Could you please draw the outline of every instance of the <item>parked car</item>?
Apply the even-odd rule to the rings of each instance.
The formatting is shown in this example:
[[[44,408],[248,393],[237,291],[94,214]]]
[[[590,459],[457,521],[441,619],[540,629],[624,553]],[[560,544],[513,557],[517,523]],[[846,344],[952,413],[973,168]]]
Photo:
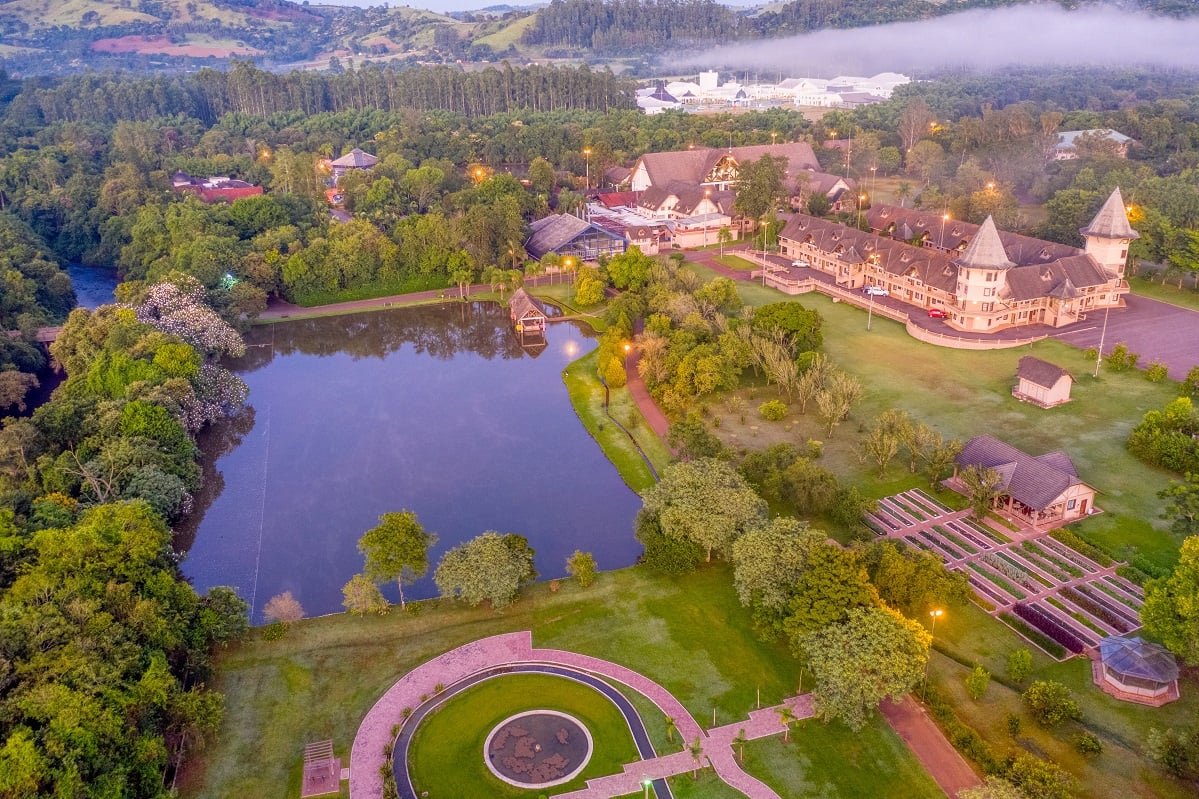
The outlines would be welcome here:
[[[808,261],[801,259],[792,261],[792,267],[802,268],[809,267],[810,263]]]
[[[879,286],[869,285],[864,287],[863,291],[867,294],[882,297],[889,296],[889,292],[886,288]]]
[[[938,319],[943,319],[947,318],[947,312],[940,308],[929,308],[928,311],[928,317]]]

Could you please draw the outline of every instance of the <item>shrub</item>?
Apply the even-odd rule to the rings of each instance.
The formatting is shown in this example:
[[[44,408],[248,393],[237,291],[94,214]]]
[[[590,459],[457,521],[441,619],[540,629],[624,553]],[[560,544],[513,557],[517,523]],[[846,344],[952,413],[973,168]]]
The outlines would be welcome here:
[[[1110,567],[1114,562],[1112,557],[1098,547],[1084,540],[1069,530],[1060,528],[1049,532],[1050,536],[1059,542],[1083,555],[1103,567]]]
[[[786,404],[779,400],[771,400],[761,404],[758,410],[761,417],[768,421],[780,421],[786,416],[787,410]]]
[[[1140,356],[1137,354],[1129,352],[1127,345],[1122,342],[1115,345],[1112,350],[1104,359],[1106,364],[1111,371],[1120,372],[1126,371],[1135,367]]]
[[[1075,654],[1081,653],[1085,648],[1083,641],[1054,617],[1034,605],[1018,603],[1012,607],[1015,614],[1052,639],[1056,643]]]
[[[1145,375],[1150,382],[1157,383],[1161,382],[1168,377],[1168,369],[1167,365],[1161,362],[1151,362],[1148,366]]]
[[[262,638],[266,641],[275,641],[285,637],[287,630],[287,625],[280,621],[275,621],[265,626],[262,630]]]
[[[1022,718],[1017,714],[1013,713],[1009,713],[1006,718],[1008,731],[1013,738],[1019,736],[1022,731]]]
[[[1021,683],[1030,675],[1032,666],[1032,656],[1030,651],[1023,648],[1012,650],[1008,657],[1007,664],[1007,673],[1010,679],[1017,683]]]
[[[980,665],[976,665],[972,671],[965,677],[965,686],[968,694],[972,699],[976,701],[982,698],[985,693],[988,686],[991,674]]]
[[[1054,657],[1061,658],[1067,654],[1067,650],[1055,641],[1023,621],[1023,620],[1009,613],[1000,613],[999,618],[1011,626],[1026,638]]]
[[[1122,565],[1116,568],[1115,573],[1119,576],[1139,586],[1143,587],[1148,580],[1151,579],[1151,575],[1147,574],[1134,566],[1128,565]]]
[[[589,587],[595,580],[597,568],[596,562],[592,553],[576,550],[567,560],[567,573],[576,578],[582,588]]]
[[[1074,736],[1073,740],[1073,744],[1076,750],[1081,754],[1085,756],[1095,756],[1099,754],[1103,751],[1103,743],[1097,736],[1092,733],[1084,731]]]
[[[1199,397],[1199,364],[1190,369],[1181,384],[1181,391],[1184,396],[1195,397]]]
[[[1079,719],[1080,710],[1069,689],[1064,685],[1055,681],[1034,681],[1023,695],[1024,700],[1034,718],[1045,727],[1053,727],[1068,719]]]

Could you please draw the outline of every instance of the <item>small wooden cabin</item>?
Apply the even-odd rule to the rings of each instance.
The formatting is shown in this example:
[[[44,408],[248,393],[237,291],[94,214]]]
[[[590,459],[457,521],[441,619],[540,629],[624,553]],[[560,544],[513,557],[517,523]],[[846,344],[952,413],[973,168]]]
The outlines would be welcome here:
[[[515,331],[522,336],[531,335],[543,336],[547,319],[546,315],[533,299],[522,288],[516,290],[509,300],[510,318],[514,325]]]
[[[1065,369],[1031,356],[1024,356],[1019,361],[1016,375],[1018,383],[1013,389],[1013,396],[1023,401],[1028,401],[1045,409],[1069,402],[1073,378]]]

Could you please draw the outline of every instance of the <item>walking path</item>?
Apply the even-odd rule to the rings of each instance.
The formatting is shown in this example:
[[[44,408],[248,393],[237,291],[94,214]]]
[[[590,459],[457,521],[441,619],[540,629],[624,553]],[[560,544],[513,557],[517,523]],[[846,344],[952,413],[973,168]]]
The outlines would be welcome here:
[[[811,695],[789,698],[781,705],[752,711],[746,720],[704,730],[679,701],[662,686],[635,671],[610,661],[563,650],[533,649],[531,631],[521,631],[478,640],[441,655],[406,674],[385,693],[363,719],[352,746],[349,773],[351,799],[377,799],[383,792],[384,747],[395,739],[394,729],[404,718],[405,708],[417,710],[408,721],[415,725],[426,705],[439,701],[438,685],[444,691],[463,681],[474,682],[509,668],[516,670],[575,671],[584,676],[594,675],[629,687],[651,700],[675,724],[683,750],[626,764],[621,772],[589,780],[584,788],[560,795],[558,799],[609,799],[641,792],[644,779],[659,780],[709,766],[722,780],[751,799],[780,799],[772,789],[743,770],[736,757],[737,739],[752,740],[785,732],[780,709],[789,707],[793,721],[815,716]],[[907,697],[899,704],[884,702],[881,707],[884,716],[948,796],[954,797],[960,789],[980,784],[980,780],[920,707]],[[700,741],[699,755],[692,755],[687,742]]]
[[[682,742],[700,740],[702,750],[699,761],[687,750],[629,764],[622,773],[590,780],[586,788],[562,795],[562,799],[607,799],[639,791],[645,778],[658,779],[691,771],[698,766],[710,765],[721,779],[752,799],[780,799],[773,790],[742,770],[733,751],[732,742],[743,729],[747,740],[785,731],[777,707],[752,712],[747,721],[704,731],[686,709],[671,693],[642,674],[610,661],[566,651],[533,648],[529,630],[490,637],[464,645],[426,663],[405,675],[372,707],[361,724],[352,746],[350,764],[350,794],[353,799],[374,799],[382,795],[383,778],[379,769],[385,765],[384,746],[394,739],[393,726],[402,721],[405,708],[416,709],[438,693],[437,686],[445,688],[484,671],[519,664],[547,664],[576,669],[619,682],[644,695],[673,721]],[[809,696],[786,700],[795,720],[811,717],[814,711]]]
[[[980,785],[982,781],[962,756],[949,742],[941,731],[922,708],[910,697],[906,697],[899,703],[885,701],[880,704],[880,712],[948,797],[956,797],[959,791]]]

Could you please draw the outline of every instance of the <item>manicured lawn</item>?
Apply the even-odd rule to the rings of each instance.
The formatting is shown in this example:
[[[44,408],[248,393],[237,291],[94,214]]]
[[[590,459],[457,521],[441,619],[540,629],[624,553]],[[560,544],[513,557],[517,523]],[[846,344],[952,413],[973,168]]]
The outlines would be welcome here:
[[[857,799],[864,796],[873,799],[911,799],[940,797],[944,795],[901,740],[877,714],[861,731],[854,732],[840,723],[826,724],[811,720],[797,724],[791,735],[791,742],[783,743],[781,735],[750,742],[745,748],[745,769],[771,786],[783,799],[804,799],[817,796],[823,799]]]
[[[881,480],[875,467],[857,456],[861,435],[879,413],[890,408],[902,409],[950,437],[965,439],[989,432],[1035,455],[1061,448],[1073,459],[1080,476],[1100,490],[1096,503],[1103,512],[1071,527],[1076,533],[1128,558],[1136,550],[1162,565],[1173,563],[1180,543],[1159,517],[1163,505],[1155,493],[1167,485],[1172,475],[1134,459],[1123,446],[1130,431],[1148,409],[1162,407],[1177,395],[1175,383],[1150,384],[1138,370],[1091,377],[1081,351],[1051,339],[1011,350],[969,351],[930,346],[912,339],[900,324],[875,316],[869,333],[865,328],[866,315],[862,310],[814,293],[793,297],[755,284],[739,283],[738,289],[747,305],[796,300],[824,317],[824,350],[833,364],[857,377],[865,395],[849,419],[829,435],[810,408],[804,416],[794,406],[782,422],[766,422],[756,415],[759,403],[779,396],[776,389],[759,385],[738,390],[748,405],[746,423],[728,411],[725,396],[704,399],[712,415],[722,419],[716,433],[737,449],[759,449],[784,440],[800,444],[812,439],[824,442],[823,466],[872,497],[919,485],[928,488],[924,476],[908,474],[905,463],[895,461]],[[1016,400],[1010,395],[1017,361],[1028,353],[1062,366],[1076,374],[1071,403],[1047,411]],[[697,273],[711,278],[713,271],[692,264]]]
[[[1151,282],[1145,278],[1135,277],[1129,279],[1130,288],[1134,294],[1148,297],[1192,309],[1199,310],[1199,292],[1188,288],[1179,289],[1176,282],[1163,284],[1159,281]]]
[[[225,718],[217,741],[196,759],[179,782],[182,797],[298,796],[303,744],[331,738],[338,754],[345,758],[364,713],[402,674],[437,655],[480,637],[516,630],[533,630],[535,645],[565,649],[609,659],[635,669],[666,686],[705,727],[715,706],[720,724],[747,717],[760,687],[762,705],[778,703],[798,686],[798,664],[782,644],[762,643],[753,633],[748,615],[737,602],[729,569],[721,564],[679,579],[656,577],[636,567],[603,574],[589,590],[565,580],[555,593],[544,583],[529,588],[524,598],[501,614],[444,601],[420,602],[421,612],[362,618],[335,615],[297,623],[281,641],[266,642],[256,636],[221,653],[213,686],[225,694]],[[649,724],[656,743],[665,734],[664,722]]]
[[[553,789],[556,794],[583,787],[586,779],[619,772],[623,764],[638,759],[637,751],[625,720],[614,704],[594,689],[568,679],[547,675],[515,674],[486,681],[450,699],[435,713],[422,722],[410,748],[410,773],[417,792],[427,791],[436,795],[467,797],[535,797],[539,792],[516,788],[496,778],[484,764],[484,748],[488,735],[503,720],[524,711],[546,709],[566,713],[586,726],[592,737],[594,749],[589,763],[576,778]]]
[[[335,292],[314,292],[299,299],[297,304],[307,307],[358,300],[439,289],[446,289],[449,295],[450,282],[443,277],[422,275],[409,278],[404,280],[374,284],[365,287]]]
[[[626,482],[635,491],[642,492],[654,484],[654,476],[628,435],[606,417],[603,410],[604,388],[596,373],[597,353],[593,352],[570,364],[563,372],[563,379],[567,386],[572,405],[584,426],[595,439]],[[609,413],[628,430],[659,473],[667,466],[671,459],[671,453],[664,443],[654,434],[627,390],[623,387],[610,389]]]
[[[729,268],[747,272],[759,268],[759,265],[751,261],[736,255],[728,254],[729,255],[718,256],[715,260],[721,264]]]

